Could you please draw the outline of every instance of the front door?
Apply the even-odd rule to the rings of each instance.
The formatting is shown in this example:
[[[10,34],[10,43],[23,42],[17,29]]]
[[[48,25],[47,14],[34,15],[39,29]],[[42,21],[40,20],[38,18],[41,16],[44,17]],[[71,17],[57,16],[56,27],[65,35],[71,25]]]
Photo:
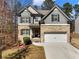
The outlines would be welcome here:
[[[32,30],[32,34],[33,32],[32,38],[39,38],[40,36],[40,29],[38,28],[33,28]]]

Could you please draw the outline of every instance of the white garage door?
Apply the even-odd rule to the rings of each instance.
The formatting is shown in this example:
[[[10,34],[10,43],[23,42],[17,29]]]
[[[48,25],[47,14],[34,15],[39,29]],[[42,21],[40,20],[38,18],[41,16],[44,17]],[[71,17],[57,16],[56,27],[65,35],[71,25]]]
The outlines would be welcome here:
[[[67,33],[46,33],[44,39],[45,37],[45,42],[67,42]]]

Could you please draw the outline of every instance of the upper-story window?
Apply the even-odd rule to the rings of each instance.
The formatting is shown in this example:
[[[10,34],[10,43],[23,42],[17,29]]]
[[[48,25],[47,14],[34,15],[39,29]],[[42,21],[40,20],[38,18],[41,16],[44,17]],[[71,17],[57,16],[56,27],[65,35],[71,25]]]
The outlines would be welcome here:
[[[34,17],[34,22],[39,22],[39,21],[41,17]]]
[[[59,23],[59,14],[53,14],[51,15],[52,21],[53,22],[54,21],[58,21]]]
[[[30,17],[22,17],[21,19],[21,23],[30,23]]]

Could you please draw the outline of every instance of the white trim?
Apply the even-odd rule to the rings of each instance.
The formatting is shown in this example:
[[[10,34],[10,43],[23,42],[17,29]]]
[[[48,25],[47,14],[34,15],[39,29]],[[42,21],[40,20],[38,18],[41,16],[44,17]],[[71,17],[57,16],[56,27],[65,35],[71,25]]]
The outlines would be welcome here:
[[[40,24],[43,25],[68,25],[69,26],[71,24]]]
[[[30,23],[19,23],[18,26],[23,26],[30,25]]]
[[[39,13],[35,10],[30,6],[29,8],[28,6],[28,10],[32,13],[34,14],[38,14]]]

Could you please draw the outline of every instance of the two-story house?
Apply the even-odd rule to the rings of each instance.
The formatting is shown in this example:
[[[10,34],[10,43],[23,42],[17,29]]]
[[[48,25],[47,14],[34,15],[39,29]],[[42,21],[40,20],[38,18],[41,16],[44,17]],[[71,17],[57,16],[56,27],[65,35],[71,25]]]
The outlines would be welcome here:
[[[67,23],[71,20],[70,19],[61,9],[61,8],[56,5],[54,5],[54,6],[48,13],[47,12],[45,16],[44,13],[40,13],[35,9],[31,7],[26,8],[22,10],[18,18],[18,39],[22,40],[23,43],[23,37],[28,36],[29,36],[32,41],[41,42],[69,42],[70,40],[70,25]]]

